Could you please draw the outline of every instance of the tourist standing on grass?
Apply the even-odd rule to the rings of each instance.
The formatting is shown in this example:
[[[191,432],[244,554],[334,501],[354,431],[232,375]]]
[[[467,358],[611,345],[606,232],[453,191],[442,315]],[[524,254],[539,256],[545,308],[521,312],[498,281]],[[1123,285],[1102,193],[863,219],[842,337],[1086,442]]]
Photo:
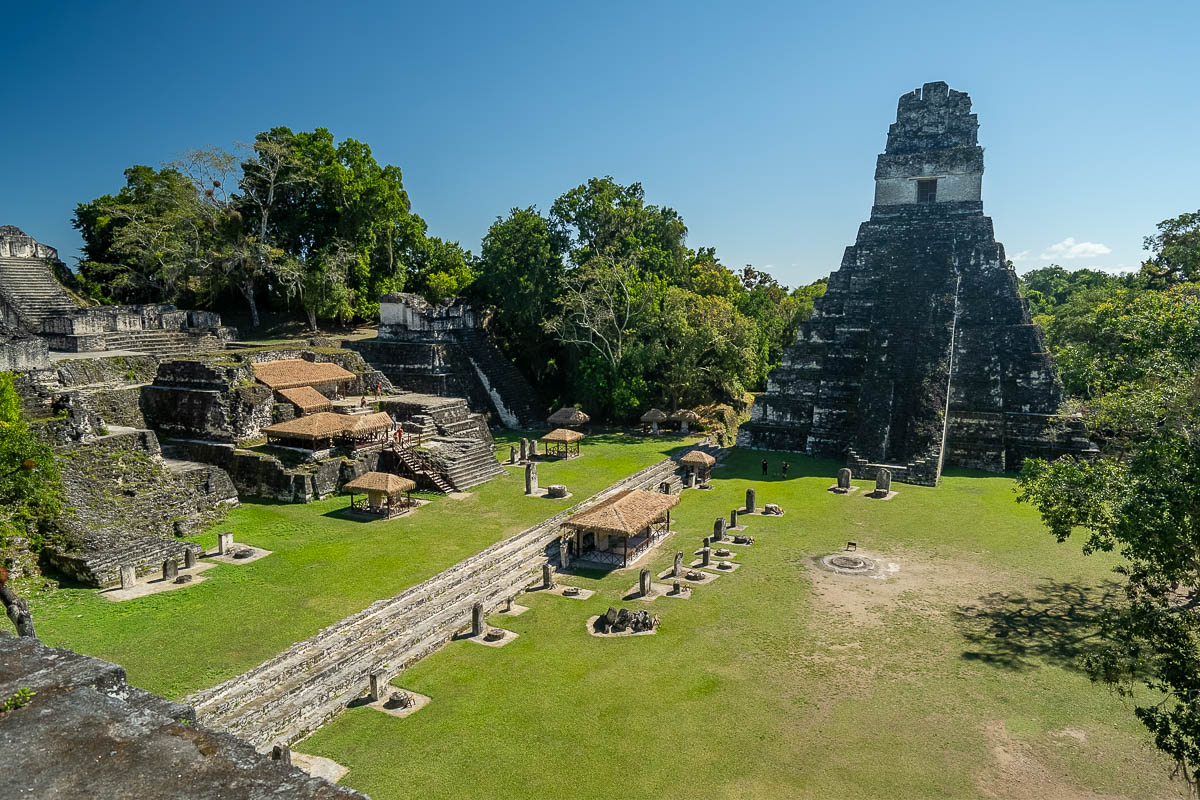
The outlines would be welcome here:
[[[789,468],[789,463],[783,460],[781,468],[782,472],[782,477],[786,480]]]
[[[766,477],[768,474],[768,461],[764,458],[761,463],[762,476]]]

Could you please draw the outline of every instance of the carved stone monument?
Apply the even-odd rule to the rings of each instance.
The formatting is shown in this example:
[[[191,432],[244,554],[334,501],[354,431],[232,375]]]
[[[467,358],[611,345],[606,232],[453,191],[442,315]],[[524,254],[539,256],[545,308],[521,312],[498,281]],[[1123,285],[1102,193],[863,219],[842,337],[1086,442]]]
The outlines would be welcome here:
[[[481,636],[484,632],[485,627],[484,608],[482,602],[476,602],[472,608],[472,636]]]
[[[753,514],[756,510],[756,492],[754,488],[748,488],[746,491],[745,512],[748,514]]]
[[[136,584],[136,571],[134,565],[121,565],[120,570],[121,589],[128,589],[133,588]]]
[[[682,574],[683,553],[679,552],[675,555],[672,574],[672,578],[679,578]]]
[[[851,487],[852,473],[849,468],[842,468],[838,470],[837,479],[837,489],[842,492],[848,491]]]
[[[162,576],[164,581],[173,581],[178,575],[178,565],[176,560],[172,557],[164,560],[162,567]]]
[[[701,566],[709,566],[711,557],[711,548],[705,547],[702,551],[702,562]]]
[[[724,517],[717,517],[714,522],[712,538],[713,541],[720,541],[724,538],[725,530],[725,524],[726,522]]]
[[[549,590],[553,588],[554,584],[552,576],[552,567],[548,562],[542,565],[542,579],[543,589]]]
[[[738,509],[731,509],[729,519],[729,523],[728,527],[732,529],[738,527]]]
[[[516,446],[510,446],[510,453],[509,464],[514,465],[518,463],[518,454]]]
[[[372,701],[377,701],[383,698],[388,686],[388,682],[386,678],[386,673],[382,671],[378,671],[370,674],[369,679],[369,696]]]
[[[640,573],[639,584],[639,591],[641,596],[646,597],[650,595],[652,586],[651,573],[649,569],[643,568]]]
[[[528,462],[525,468],[525,495],[532,495],[536,493],[538,489],[538,484],[537,467],[536,463]]]
[[[223,532],[218,534],[218,555],[229,555],[232,553],[233,545],[233,532]]]
[[[190,569],[194,567],[196,563],[196,559],[195,552],[189,548],[184,551],[184,569]]]
[[[892,474],[890,470],[886,468],[879,468],[876,472],[876,477],[875,494],[881,496],[887,495],[890,491],[892,478]]]
[[[568,540],[562,539],[559,544],[560,567],[563,571],[570,569],[571,563],[571,557]]]

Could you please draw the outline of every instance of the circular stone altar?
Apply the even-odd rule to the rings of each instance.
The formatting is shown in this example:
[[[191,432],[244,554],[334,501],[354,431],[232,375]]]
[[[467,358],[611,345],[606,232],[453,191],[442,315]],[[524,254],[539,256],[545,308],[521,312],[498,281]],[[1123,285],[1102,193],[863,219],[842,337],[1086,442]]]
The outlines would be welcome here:
[[[842,553],[823,557],[820,561],[826,567],[837,573],[846,574],[866,574],[876,571],[877,565],[872,559],[857,555]]]

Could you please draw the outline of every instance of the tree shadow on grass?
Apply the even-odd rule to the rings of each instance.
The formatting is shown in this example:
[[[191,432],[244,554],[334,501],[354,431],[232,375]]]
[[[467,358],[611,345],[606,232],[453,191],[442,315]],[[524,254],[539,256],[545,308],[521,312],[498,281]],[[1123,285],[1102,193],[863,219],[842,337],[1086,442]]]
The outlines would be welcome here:
[[[1085,586],[1075,583],[1048,581],[1037,585],[1031,595],[998,592],[980,597],[975,605],[961,606],[956,612],[963,637],[975,648],[963,651],[961,658],[1015,671],[1029,670],[1050,663],[1080,671],[1080,659],[1105,645],[1098,630],[1102,614],[1117,604],[1121,596],[1119,583],[1106,581],[1097,586]]]

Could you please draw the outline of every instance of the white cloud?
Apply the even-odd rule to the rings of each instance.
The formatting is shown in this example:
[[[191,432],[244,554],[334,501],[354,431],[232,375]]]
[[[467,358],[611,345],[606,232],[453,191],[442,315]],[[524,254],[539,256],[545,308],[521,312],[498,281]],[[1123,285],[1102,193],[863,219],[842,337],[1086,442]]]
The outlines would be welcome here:
[[[1013,255],[1008,258],[1015,263],[1017,263],[1028,260],[1031,251],[1027,249]]]
[[[1089,242],[1078,242],[1072,237],[1068,237],[1061,241],[1052,245],[1040,254],[1040,258],[1048,260],[1087,258],[1106,255],[1112,252],[1111,248],[1101,243]]]

